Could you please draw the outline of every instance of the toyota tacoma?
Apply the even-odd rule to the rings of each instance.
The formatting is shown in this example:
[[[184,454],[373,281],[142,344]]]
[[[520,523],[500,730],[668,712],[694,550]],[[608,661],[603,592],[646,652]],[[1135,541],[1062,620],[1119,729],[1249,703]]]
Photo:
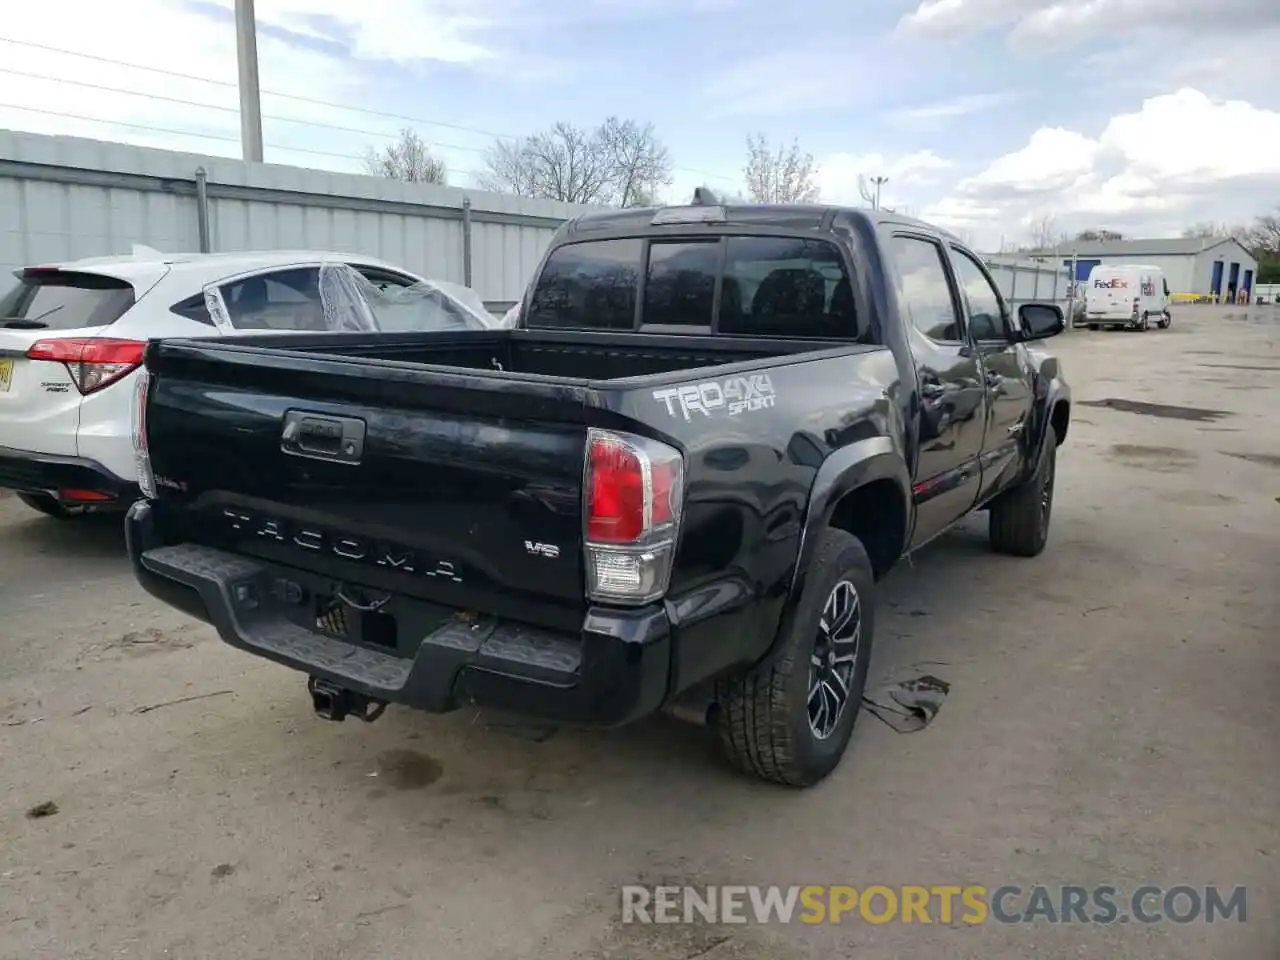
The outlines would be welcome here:
[[[1029,558],[1042,552],[1048,536],[1057,450],[1067,436],[1071,396],[1043,340],[1064,330],[1063,309],[1051,303],[1006,304],[983,260],[949,232],[889,212],[819,206],[733,206],[699,196],[691,206],[589,213],[562,225],[547,249],[510,330],[396,334],[330,333],[151,342],[136,395],[135,451],[143,497],[129,510],[125,529],[135,575],[152,595],[213,625],[229,645],[303,672],[321,717],[374,719],[391,703],[440,713],[472,702],[552,720],[624,724],[666,708],[707,719],[734,765],[765,779],[799,787],[819,782],[840,763],[860,707],[875,631],[875,585],[897,562],[977,510],[987,511],[993,549]]]

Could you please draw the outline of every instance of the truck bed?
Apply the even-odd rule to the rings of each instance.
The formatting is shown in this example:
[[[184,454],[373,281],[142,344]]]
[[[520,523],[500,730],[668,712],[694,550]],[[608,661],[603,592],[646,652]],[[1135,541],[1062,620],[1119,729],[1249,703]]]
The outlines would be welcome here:
[[[830,354],[841,365],[874,348],[824,343],[517,331],[290,337],[286,347],[277,336],[154,342],[149,346],[146,425],[159,509],[175,542],[186,540],[350,583],[456,609],[478,610],[552,628],[580,627],[584,611],[582,539],[583,463],[589,426],[622,429],[660,438],[666,428],[718,429],[713,418],[684,413],[667,383],[683,385],[777,376],[783,368]]]

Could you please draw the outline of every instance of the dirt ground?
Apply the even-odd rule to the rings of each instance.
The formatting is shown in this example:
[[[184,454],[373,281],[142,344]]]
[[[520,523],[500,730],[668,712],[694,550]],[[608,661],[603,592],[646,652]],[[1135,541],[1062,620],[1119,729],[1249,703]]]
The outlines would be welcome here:
[[[121,957],[488,960],[688,960],[1129,958],[1263,960],[1280,957],[1280,473],[1280,311],[1183,307],[1171,331],[1066,334],[1056,341],[1079,404],[1061,457],[1053,531],[1047,553],[1031,562],[992,555],[978,518],[894,572],[884,585],[874,677],[917,663],[953,685],[938,717],[924,732],[900,735],[864,711],[843,766],[820,788],[794,793],[739,778],[720,764],[704,732],[666,718],[621,731],[548,730],[468,710],[437,718],[394,709],[375,725],[314,720],[301,676],[225,647],[212,632],[149,600],[130,577],[117,521],[54,521],[0,499],[0,957],[27,960]],[[1142,884],[1247,886],[1246,922],[1081,925],[868,924],[704,927],[621,925],[619,886],[632,883],[1113,885],[1125,895]],[[57,812],[32,818],[32,808],[51,801]]]

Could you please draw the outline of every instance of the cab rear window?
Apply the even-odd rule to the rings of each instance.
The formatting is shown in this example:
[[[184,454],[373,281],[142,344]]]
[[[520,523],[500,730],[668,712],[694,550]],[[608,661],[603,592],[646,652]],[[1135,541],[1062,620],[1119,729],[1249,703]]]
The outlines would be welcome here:
[[[0,298],[0,327],[32,329],[69,330],[110,325],[118,319],[135,304],[135,291],[127,281],[98,274],[51,270],[26,270],[19,273],[16,283]]]
[[[666,332],[706,333],[712,331],[742,336],[862,340],[867,333],[856,314],[852,286],[839,249],[830,241],[780,236],[747,235],[697,238],[629,238],[569,243],[555,249],[547,259],[531,296],[527,327],[616,330],[660,327]]]

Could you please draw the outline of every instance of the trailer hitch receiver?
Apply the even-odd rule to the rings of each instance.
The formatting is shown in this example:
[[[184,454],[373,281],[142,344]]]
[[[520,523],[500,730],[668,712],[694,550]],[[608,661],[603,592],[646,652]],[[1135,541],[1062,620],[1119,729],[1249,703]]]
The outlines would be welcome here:
[[[386,711],[387,703],[339,686],[328,680],[311,676],[308,680],[308,690],[312,698],[314,711],[319,718],[335,722],[342,722],[349,714],[365,722],[374,722]]]

